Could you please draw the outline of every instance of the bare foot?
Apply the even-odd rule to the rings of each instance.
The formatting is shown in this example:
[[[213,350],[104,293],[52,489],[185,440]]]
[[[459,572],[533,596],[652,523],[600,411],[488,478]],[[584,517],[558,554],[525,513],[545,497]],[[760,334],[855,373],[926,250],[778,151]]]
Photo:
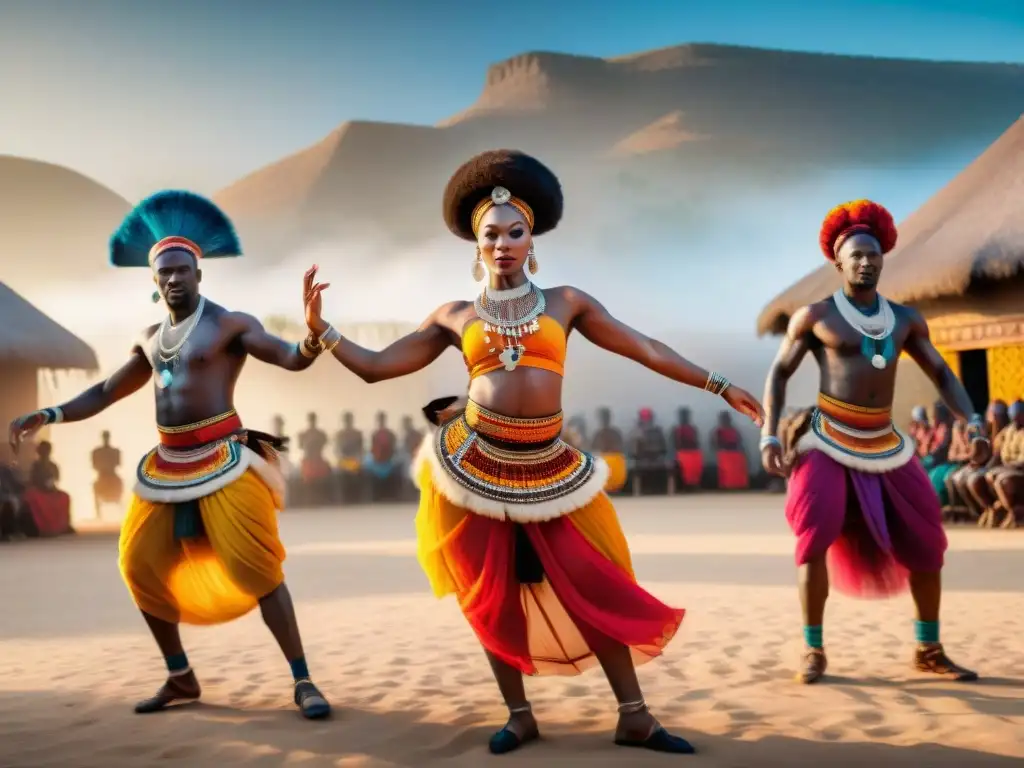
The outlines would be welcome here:
[[[193,671],[190,670],[184,674],[170,676],[153,697],[139,702],[135,706],[134,711],[138,714],[145,714],[161,711],[172,705],[197,701],[201,695],[201,688]]]
[[[827,658],[823,649],[817,648],[807,648],[803,658],[804,666],[797,675],[797,681],[806,684],[812,684],[818,681],[823,677],[827,667]]]
[[[946,655],[941,644],[933,645],[920,645],[915,649],[914,666],[919,672],[931,673],[960,682],[973,682],[978,680],[978,674],[954,663]]]
[[[504,754],[515,750],[526,744],[539,738],[539,728],[531,708],[527,707],[523,708],[517,708],[511,711],[506,725],[492,736],[489,742],[489,749],[492,754]]]

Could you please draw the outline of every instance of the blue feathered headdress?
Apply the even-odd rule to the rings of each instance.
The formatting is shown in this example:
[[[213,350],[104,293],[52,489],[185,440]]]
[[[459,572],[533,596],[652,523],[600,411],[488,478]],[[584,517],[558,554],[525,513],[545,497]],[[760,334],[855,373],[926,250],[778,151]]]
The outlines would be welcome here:
[[[157,193],[145,199],[130,212],[110,239],[110,262],[117,267],[147,267],[161,250],[179,248],[194,252],[197,258],[219,258],[241,256],[241,246],[230,220],[213,202],[199,195],[187,191],[166,190]]]

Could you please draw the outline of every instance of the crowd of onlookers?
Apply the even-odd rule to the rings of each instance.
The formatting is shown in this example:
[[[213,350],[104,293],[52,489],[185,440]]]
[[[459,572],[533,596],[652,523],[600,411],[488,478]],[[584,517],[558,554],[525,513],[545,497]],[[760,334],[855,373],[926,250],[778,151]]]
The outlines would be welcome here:
[[[29,444],[21,446],[21,455],[35,455],[29,465],[11,461],[0,461],[0,541],[41,536],[50,536],[73,532],[70,515],[70,496],[58,488],[60,477],[59,467],[52,459],[52,444],[42,440],[38,445]]]
[[[983,527],[1013,528],[1024,522],[1024,401],[1018,400],[1009,405],[999,399],[990,404],[986,414],[986,433],[990,440],[990,450],[982,452],[973,451],[966,424],[953,418],[949,410],[941,403],[935,403],[930,414],[922,407],[915,408],[910,430],[918,449],[918,454],[941,501],[948,521],[974,522]]]
[[[626,433],[614,424],[609,408],[598,409],[593,430],[582,415],[567,420],[562,437],[576,447],[601,455],[611,468],[608,489],[611,493],[670,494],[689,489],[739,490],[765,486],[766,480],[759,469],[752,474],[742,435],[734,426],[730,412],[722,412],[706,440],[702,440],[687,408],[678,409],[675,424],[662,428],[651,409],[639,409],[635,423]],[[408,415],[402,418],[398,433],[390,428],[386,414],[379,412],[368,436],[356,425],[352,412],[344,412],[338,429],[331,436],[319,426],[316,413],[308,413],[306,426],[293,442],[290,453],[298,458],[295,466],[286,458],[290,506],[310,506],[408,500],[416,497],[409,469],[425,435]],[[286,433],[282,417],[275,417],[273,431],[280,436]]]

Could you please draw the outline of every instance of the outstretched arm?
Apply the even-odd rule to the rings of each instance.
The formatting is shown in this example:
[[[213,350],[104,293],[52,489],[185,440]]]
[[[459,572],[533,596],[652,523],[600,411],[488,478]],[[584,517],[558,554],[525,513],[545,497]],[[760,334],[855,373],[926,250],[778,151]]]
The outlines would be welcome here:
[[[94,385],[76,397],[60,406],[63,422],[73,422],[82,421],[93,417],[117,402],[141,389],[152,377],[152,369],[148,360],[140,347],[135,347],[128,361],[108,378]]]
[[[56,408],[49,408],[20,417],[12,422],[9,428],[9,442],[16,452],[21,440],[49,424],[60,422],[77,422],[93,417],[120,400],[139,390],[152,377],[152,366],[139,345],[132,349],[131,359],[109,377],[89,388],[73,399]]]
[[[442,306],[428,317],[415,331],[402,337],[380,351],[369,350],[343,337],[331,351],[332,355],[343,365],[369,384],[408,375],[423,369],[439,357],[453,343],[452,335],[441,321],[453,311],[457,303]]]
[[[708,371],[690,362],[663,343],[645,335],[613,317],[598,300],[578,289],[566,288],[564,294],[571,304],[574,318],[572,325],[586,339],[601,348],[632,360],[657,373],[689,386],[703,389],[708,379]]]
[[[909,309],[911,320],[910,330],[905,346],[905,350],[935,384],[942,400],[958,418],[962,419],[973,427],[977,427],[980,420],[974,412],[974,407],[966,390],[931,341],[929,329],[925,320],[917,310]]]
[[[600,302],[582,291],[568,287],[563,294],[573,308],[572,326],[591,342],[604,349],[632,360],[657,373],[689,386],[704,389],[708,382],[709,372],[685,359],[665,344],[647,336],[614,318]],[[759,403],[748,393],[734,386],[730,386],[721,394],[731,407],[743,413],[760,426],[763,417]]]
[[[780,419],[785,406],[786,392],[788,382],[798,368],[808,352],[813,335],[813,327],[819,319],[815,307],[803,307],[792,315],[780,348],[768,372],[764,394],[765,421],[762,433],[763,437],[777,437]]]
[[[301,371],[309,367],[315,361],[315,354],[306,355],[302,354],[302,345],[307,342],[291,343],[268,332],[260,321],[252,315],[236,312],[229,315],[245,352],[262,362],[291,371]]]

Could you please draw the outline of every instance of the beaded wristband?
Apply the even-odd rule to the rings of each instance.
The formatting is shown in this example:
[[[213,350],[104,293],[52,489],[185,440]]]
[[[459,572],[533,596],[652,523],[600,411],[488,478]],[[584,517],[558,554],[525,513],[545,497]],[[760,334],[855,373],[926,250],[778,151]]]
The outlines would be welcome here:
[[[704,389],[715,395],[721,395],[727,390],[730,385],[730,381],[720,374],[713,372],[709,372],[707,378]]]
[[[319,343],[328,352],[332,351],[339,344],[342,339],[342,336],[340,332],[332,326],[328,326],[327,330],[319,337]]]
[[[44,417],[45,425],[48,425],[60,423],[64,420],[63,410],[58,406],[56,407],[42,409],[40,412]]]
[[[781,447],[781,441],[775,436],[770,435],[761,438],[759,442],[759,450],[762,451],[769,446],[776,446]]]

